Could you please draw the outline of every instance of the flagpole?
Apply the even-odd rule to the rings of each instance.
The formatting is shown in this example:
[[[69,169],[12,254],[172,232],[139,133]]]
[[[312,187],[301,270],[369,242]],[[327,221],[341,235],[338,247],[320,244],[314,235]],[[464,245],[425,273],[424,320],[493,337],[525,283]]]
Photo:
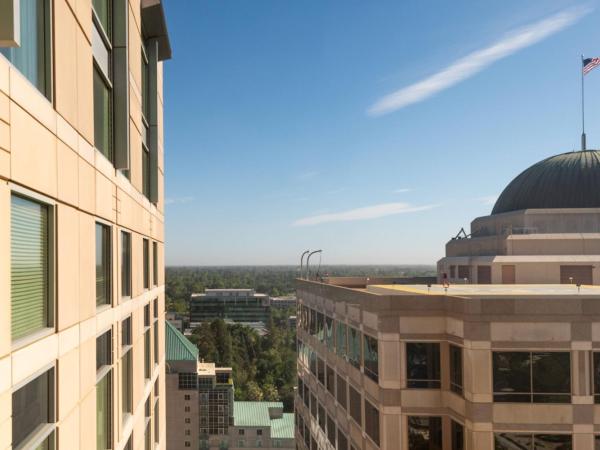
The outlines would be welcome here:
[[[581,72],[581,111],[582,125],[581,146],[581,150],[586,150],[586,145],[585,122],[585,115],[584,92],[584,78],[583,65],[584,57],[582,53],[581,58],[581,64],[580,68]]]

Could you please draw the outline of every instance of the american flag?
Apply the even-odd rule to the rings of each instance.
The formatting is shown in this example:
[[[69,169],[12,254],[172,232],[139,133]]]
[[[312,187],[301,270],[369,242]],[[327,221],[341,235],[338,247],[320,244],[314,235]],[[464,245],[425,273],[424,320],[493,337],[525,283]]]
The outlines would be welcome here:
[[[583,74],[585,75],[587,74],[600,64],[600,60],[599,56],[594,58],[589,58],[583,59]]]

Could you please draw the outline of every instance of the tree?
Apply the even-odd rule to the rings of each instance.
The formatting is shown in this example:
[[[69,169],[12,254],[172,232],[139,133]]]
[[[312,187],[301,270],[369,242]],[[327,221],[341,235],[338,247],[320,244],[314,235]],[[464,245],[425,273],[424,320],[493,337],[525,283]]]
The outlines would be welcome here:
[[[247,385],[247,399],[251,401],[262,401],[263,399],[263,393],[262,391],[256,382],[252,381],[250,381]]]
[[[269,383],[264,385],[262,390],[263,392],[263,396],[264,400],[273,402],[278,401],[279,401],[280,398],[279,393],[276,387],[272,384]]]

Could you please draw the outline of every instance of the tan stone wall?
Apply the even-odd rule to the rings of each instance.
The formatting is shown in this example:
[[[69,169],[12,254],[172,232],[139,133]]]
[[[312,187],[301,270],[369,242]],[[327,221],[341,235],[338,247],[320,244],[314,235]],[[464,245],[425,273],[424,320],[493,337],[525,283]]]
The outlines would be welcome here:
[[[150,397],[154,416],[154,382],[158,383],[160,418],[152,418],[152,427],[159,423],[161,449],[166,442],[164,355],[164,227],[162,110],[159,115],[159,202],[153,206],[141,193],[141,165],[140,48],[142,44],[139,0],[130,0],[129,24],[130,62],[131,183],[94,147],[91,32],[92,28],[91,0],[53,0],[52,27],[54,31],[52,76],[54,83],[52,101],[48,100],[0,54],[0,450],[11,449],[11,395],[13,387],[50,363],[55,365],[56,375],[58,448],[72,450],[92,448],[96,433],[96,395],[95,340],[97,335],[110,328],[113,334],[113,448],[122,449],[133,430],[134,449],[144,449],[144,402]],[[12,348],[10,331],[10,194],[15,186],[44,196],[54,204],[56,255],[55,322],[54,333],[33,340],[22,348]],[[113,300],[109,307],[97,310],[95,300],[95,220],[101,220],[110,225],[112,232]],[[133,320],[133,416],[125,422],[121,416],[120,321],[130,315]],[[144,380],[143,351],[143,307],[158,298],[159,365],[153,368],[150,383]],[[120,230],[132,233],[132,261],[133,295],[127,302],[120,298]],[[158,243],[158,286],[143,290],[142,238]],[[162,109],[162,63],[159,63],[159,104]]]
[[[574,450],[593,450],[594,436],[600,433],[600,407],[594,404],[591,364],[593,352],[600,350],[600,300],[575,296],[552,299],[538,297],[480,298],[461,298],[429,296],[393,296],[379,295],[299,280],[298,302],[377,338],[379,349],[379,383],[374,382],[302,329],[298,327],[298,338],[315,351],[340,376],[362,393],[362,397],[377,407],[380,413],[380,446],[376,446],[360,427],[299,359],[298,374],[357,449],[408,450],[407,417],[415,415],[442,416],[444,432],[444,450],[450,450],[449,431],[451,419],[463,424],[465,429],[466,450],[493,450],[494,433],[507,432],[567,433],[573,436]],[[492,351],[541,351],[571,352],[571,404],[505,403],[493,401]],[[441,360],[441,389],[412,389],[407,387],[406,372],[406,342],[440,342]],[[463,348],[463,395],[458,395],[449,389],[449,344]],[[333,449],[301,398],[296,397],[296,409],[308,424],[312,435],[322,448]],[[299,448],[305,448],[298,435]]]

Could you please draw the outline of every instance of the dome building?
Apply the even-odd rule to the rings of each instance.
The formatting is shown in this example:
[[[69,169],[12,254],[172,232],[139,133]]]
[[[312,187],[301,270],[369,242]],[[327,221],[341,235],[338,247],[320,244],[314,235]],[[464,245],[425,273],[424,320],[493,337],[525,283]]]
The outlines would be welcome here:
[[[438,274],[441,279],[445,273],[451,283],[504,284],[566,283],[581,284],[600,284],[600,150],[586,150],[559,154],[543,160],[531,166],[512,180],[500,195],[489,216],[479,217],[472,221],[469,235],[463,230],[446,244],[446,256],[438,262]]]

